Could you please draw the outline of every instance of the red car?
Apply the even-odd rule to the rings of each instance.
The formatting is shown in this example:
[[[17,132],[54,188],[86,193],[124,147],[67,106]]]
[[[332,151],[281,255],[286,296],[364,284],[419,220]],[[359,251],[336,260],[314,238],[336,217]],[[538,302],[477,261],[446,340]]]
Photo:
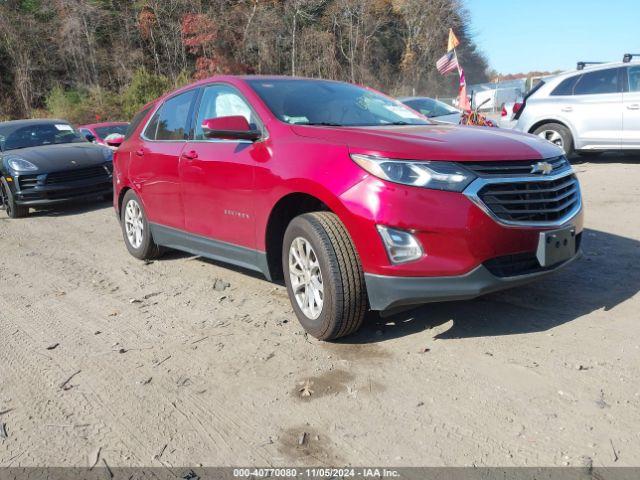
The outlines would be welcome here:
[[[105,122],[101,123],[90,124],[79,126],[78,129],[83,136],[90,142],[97,143],[102,145],[114,147],[120,144],[121,140],[118,140],[114,142],[106,141],[107,137],[113,135],[114,137],[118,136],[121,138],[125,135],[129,125],[127,122]]]
[[[125,244],[132,255],[143,260],[159,256],[166,246],[258,271],[271,280],[284,278],[295,313],[306,331],[320,339],[334,339],[358,330],[368,309],[380,311],[436,301],[465,299],[521,284],[548,274],[578,257],[583,221],[580,187],[569,162],[558,147],[532,135],[482,128],[435,124],[401,103],[373,90],[341,82],[283,77],[218,76],[187,86],[145,106],[134,118],[130,133],[114,156],[114,205],[121,221]]]

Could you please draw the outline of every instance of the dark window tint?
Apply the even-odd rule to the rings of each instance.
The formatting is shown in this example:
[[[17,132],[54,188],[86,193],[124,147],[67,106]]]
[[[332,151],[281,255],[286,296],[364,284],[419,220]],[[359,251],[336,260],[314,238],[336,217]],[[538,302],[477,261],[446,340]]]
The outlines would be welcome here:
[[[618,69],[607,69],[584,73],[577,82],[574,88],[574,95],[600,94],[611,93],[615,93],[619,91],[618,74]]]
[[[129,138],[138,127],[142,121],[147,115],[151,107],[149,107],[137,113],[129,125],[125,134],[125,138]]]
[[[157,140],[184,140],[188,138],[192,102],[196,94],[196,90],[192,90],[176,96],[166,101],[155,114],[145,133],[146,137]]]
[[[575,76],[564,79],[550,94],[554,96],[573,95],[575,85],[578,80],[581,76],[576,74]]]
[[[628,67],[628,74],[629,92],[640,92],[640,66],[633,67]]]

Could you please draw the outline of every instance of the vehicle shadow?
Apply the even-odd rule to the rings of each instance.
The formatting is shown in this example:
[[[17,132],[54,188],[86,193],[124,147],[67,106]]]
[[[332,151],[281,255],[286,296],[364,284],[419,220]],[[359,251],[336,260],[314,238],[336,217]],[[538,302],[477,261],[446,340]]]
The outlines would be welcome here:
[[[629,164],[640,164],[640,151],[630,151],[628,152],[608,152],[597,155],[582,155],[576,154],[570,157],[570,162],[572,165],[595,164],[606,164],[610,163]]]
[[[76,215],[90,212],[107,208],[113,208],[113,204],[111,200],[96,199],[91,201],[66,203],[49,207],[39,207],[36,209],[31,208],[29,217],[60,217]]]
[[[540,280],[518,288],[492,294],[472,300],[430,304],[386,317],[372,316],[358,333],[338,341],[347,344],[375,343],[412,334],[451,322],[451,327],[433,338],[442,339],[467,338],[518,334],[545,331],[574,320],[598,309],[609,310],[635,295],[640,289],[640,241],[600,231],[585,229],[583,236],[583,258],[564,269]]]

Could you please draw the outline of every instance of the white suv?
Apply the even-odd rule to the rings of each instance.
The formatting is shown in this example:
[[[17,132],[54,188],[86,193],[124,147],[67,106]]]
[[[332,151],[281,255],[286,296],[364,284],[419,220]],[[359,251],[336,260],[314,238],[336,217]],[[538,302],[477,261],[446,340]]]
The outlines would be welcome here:
[[[579,64],[580,69],[543,79],[526,96],[523,104],[514,117],[517,121],[515,129],[540,136],[563,148],[566,153],[594,154],[609,150],[640,150],[640,62],[629,63],[631,55],[625,55],[625,61],[585,67],[585,63]]]

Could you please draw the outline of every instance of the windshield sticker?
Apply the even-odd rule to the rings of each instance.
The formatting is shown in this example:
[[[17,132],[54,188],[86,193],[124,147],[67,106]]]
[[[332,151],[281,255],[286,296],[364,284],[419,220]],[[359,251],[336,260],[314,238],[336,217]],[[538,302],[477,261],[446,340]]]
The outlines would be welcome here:
[[[60,131],[73,131],[73,127],[69,126],[71,125],[63,124],[55,124],[56,129]]]

